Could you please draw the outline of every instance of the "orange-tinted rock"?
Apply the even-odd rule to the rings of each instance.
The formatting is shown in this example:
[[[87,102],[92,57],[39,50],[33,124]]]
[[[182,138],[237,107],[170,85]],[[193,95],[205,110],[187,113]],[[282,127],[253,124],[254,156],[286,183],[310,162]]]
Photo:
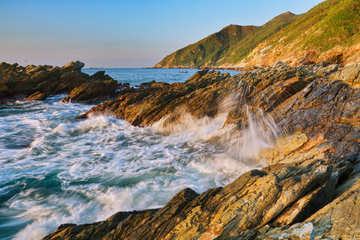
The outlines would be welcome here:
[[[75,87],[68,96],[61,100],[63,102],[90,102],[102,100],[109,98],[114,97],[115,91],[117,87],[117,81],[113,80],[92,80],[92,81],[84,83],[78,87]]]
[[[36,92],[25,99],[24,101],[40,100],[43,100],[47,98],[48,96],[49,95],[45,93],[41,93],[40,91],[38,91]]]

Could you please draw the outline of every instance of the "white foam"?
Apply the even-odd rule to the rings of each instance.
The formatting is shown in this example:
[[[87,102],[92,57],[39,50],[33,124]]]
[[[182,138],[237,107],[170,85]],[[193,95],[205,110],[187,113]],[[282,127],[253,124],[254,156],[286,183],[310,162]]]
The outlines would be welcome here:
[[[266,126],[266,115],[263,119],[256,117],[250,118],[249,128],[244,128],[241,138],[233,139],[232,144],[213,145],[206,141],[216,136],[231,135],[232,126],[223,127],[228,112],[239,106],[240,94],[233,94],[222,102],[218,115],[214,118],[195,119],[188,114],[184,114],[180,124],[165,129],[161,122],[151,128],[139,128],[130,125],[123,120],[116,119],[110,116],[95,116],[85,120],[72,120],[75,116],[92,106],[77,104],[64,104],[59,102],[39,103],[23,103],[34,112],[4,117],[0,121],[7,123],[0,127],[1,136],[9,140],[21,134],[30,139],[28,146],[17,149],[6,148],[6,142],[0,142],[0,147],[6,149],[0,157],[0,163],[4,170],[0,178],[1,182],[11,188],[3,188],[0,193],[6,194],[12,189],[20,189],[4,203],[7,208],[1,210],[11,223],[27,223],[27,226],[18,232],[14,239],[38,239],[53,231],[62,223],[73,223],[80,224],[104,220],[118,211],[129,211],[160,207],[167,203],[176,193],[184,188],[189,187],[200,193],[216,186],[223,186],[235,179],[242,173],[261,166],[261,162],[247,161],[249,154],[234,151],[234,149],[250,149],[250,142],[261,145],[254,148],[254,152],[271,143],[272,137],[264,139],[263,134],[270,130]],[[9,131],[12,129],[21,129],[21,132]],[[160,135],[159,132],[167,132],[167,135]],[[261,130],[256,130],[260,126]]]

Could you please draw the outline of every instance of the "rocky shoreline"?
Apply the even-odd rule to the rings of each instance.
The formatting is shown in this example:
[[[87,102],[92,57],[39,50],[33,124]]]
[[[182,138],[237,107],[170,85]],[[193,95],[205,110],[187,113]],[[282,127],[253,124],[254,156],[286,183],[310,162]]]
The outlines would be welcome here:
[[[45,100],[49,95],[62,94],[70,94],[61,101],[66,102],[94,102],[117,97],[116,91],[125,87],[109,76],[105,75],[105,71],[99,71],[91,76],[81,71],[85,64],[79,61],[70,62],[62,67],[55,67],[48,65],[38,66],[30,65],[23,67],[16,64],[9,64],[4,62],[0,63],[0,101],[16,100],[16,99],[28,101],[33,100]]]
[[[236,96],[231,110],[223,127],[231,127],[230,133],[208,139],[215,144],[241,136],[242,130],[250,124],[249,113],[261,112],[262,116],[268,115],[272,117],[280,133],[277,144],[269,148],[264,148],[256,157],[268,162],[269,166],[259,170],[252,170],[242,175],[238,179],[224,187],[214,188],[200,194],[190,189],[184,189],[177,194],[161,209],[117,213],[104,221],[85,225],[65,224],[43,239],[302,239],[360,239],[360,158],[359,151],[360,133],[359,129],[360,123],[360,65],[352,65],[342,68],[337,65],[328,66],[324,63],[316,65],[294,67],[278,62],[269,67],[247,71],[234,76],[206,70],[200,71],[183,83],[170,84],[153,82],[142,88],[123,91],[119,98],[105,102],[95,107],[81,117],[106,113],[122,118],[137,126],[149,126],[161,122],[165,134],[176,126],[183,123],[185,117],[202,118],[211,118],[221,113],[221,102],[231,96]]]
[[[249,171],[224,187],[210,189],[203,193],[198,193],[188,188],[181,191],[160,209],[116,213],[104,221],[80,225],[65,223],[54,232],[42,239],[254,239],[360,239],[360,91],[360,65],[356,64],[343,67],[321,63],[294,67],[281,62],[277,62],[268,67],[252,69],[233,76],[203,69],[183,83],[168,84],[154,81],[142,85],[138,88],[124,88],[115,95],[116,85],[102,72],[84,78],[79,63],[71,63],[61,68],[46,67],[36,74],[31,74],[31,69],[1,63],[1,98],[9,98],[21,94],[31,95],[70,92],[72,103],[75,98],[75,92],[80,92],[97,81],[112,83],[110,93],[102,94],[116,98],[102,103],[76,118],[85,118],[106,113],[121,118],[136,126],[157,126],[165,134],[169,134],[190,119],[211,119],[221,114],[227,113],[222,133],[209,139],[213,144],[222,144],[241,137],[254,121],[263,124],[263,134],[274,138],[272,146],[259,148],[256,155],[244,157],[267,162],[268,167]],[[95,99],[95,94],[90,93],[77,101]],[[57,77],[39,77],[55,72]],[[32,92],[23,86],[34,86]],[[41,78],[46,88],[40,89]],[[66,78],[80,81],[65,81]],[[49,83],[56,82],[56,86]]]

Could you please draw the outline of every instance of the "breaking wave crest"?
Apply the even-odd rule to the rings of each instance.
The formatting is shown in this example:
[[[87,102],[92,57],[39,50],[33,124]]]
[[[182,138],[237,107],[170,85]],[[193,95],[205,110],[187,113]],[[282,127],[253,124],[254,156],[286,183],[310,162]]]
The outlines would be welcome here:
[[[217,186],[223,186],[234,180],[242,173],[254,168],[260,168],[265,165],[256,155],[262,149],[275,143],[277,137],[275,124],[271,117],[260,110],[254,111],[243,102],[240,94],[232,94],[221,103],[216,117],[197,119],[184,112],[175,124],[169,124],[166,117],[149,128],[140,128],[129,125],[126,121],[107,116],[96,116],[82,121],[72,119],[93,105],[73,104],[63,104],[59,102],[62,97],[54,97],[43,103],[35,102],[19,102],[1,107],[0,148],[5,150],[0,157],[0,164],[4,173],[0,177],[0,239],[9,239],[38,239],[53,231],[62,223],[73,223],[80,224],[104,220],[118,211],[128,211],[153,208],[159,208],[167,203],[176,193],[184,188],[189,187],[200,193]],[[246,123],[238,126],[231,124],[224,126],[229,111],[235,110],[240,107],[246,111]]]

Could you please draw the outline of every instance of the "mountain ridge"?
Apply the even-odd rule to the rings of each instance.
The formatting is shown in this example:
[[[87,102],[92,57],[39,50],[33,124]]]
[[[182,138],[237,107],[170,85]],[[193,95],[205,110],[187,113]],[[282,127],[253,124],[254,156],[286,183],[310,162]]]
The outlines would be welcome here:
[[[222,64],[226,60],[230,57],[230,61],[234,62],[238,60],[238,58],[242,59],[263,40],[269,37],[301,16],[302,15],[296,15],[290,12],[285,12],[272,19],[261,26],[248,25],[246,26],[236,25],[232,24],[225,27],[218,32],[212,34],[196,42],[178,50],[168,55],[161,61],[153,67],[156,68],[170,68],[183,67],[187,68],[210,67]],[[236,51],[240,53],[233,56],[232,51]]]
[[[243,33],[241,38],[233,39],[231,44],[224,44],[220,47],[215,44],[211,44],[211,37],[216,36],[231,39],[226,31],[226,27],[219,31],[195,43],[181,49],[170,54],[154,66],[154,68],[217,68],[242,69],[257,66],[268,66],[278,61],[282,61],[293,66],[316,63],[323,61],[330,63],[336,63],[342,66],[360,62],[360,2],[356,0],[327,0],[314,7],[304,14],[296,15],[290,12],[286,12],[277,16],[261,26],[252,26],[252,31]],[[239,28],[251,26],[228,25]],[[193,49],[201,49],[196,51]],[[201,51],[202,46],[204,51]]]
[[[311,9],[300,18],[291,24],[261,43],[244,59],[232,67],[240,67],[258,65],[266,66],[278,61],[282,61],[293,66],[304,64],[316,63],[322,61],[330,63],[337,63],[341,65],[347,65],[360,62],[360,2],[355,0],[326,0]]]

